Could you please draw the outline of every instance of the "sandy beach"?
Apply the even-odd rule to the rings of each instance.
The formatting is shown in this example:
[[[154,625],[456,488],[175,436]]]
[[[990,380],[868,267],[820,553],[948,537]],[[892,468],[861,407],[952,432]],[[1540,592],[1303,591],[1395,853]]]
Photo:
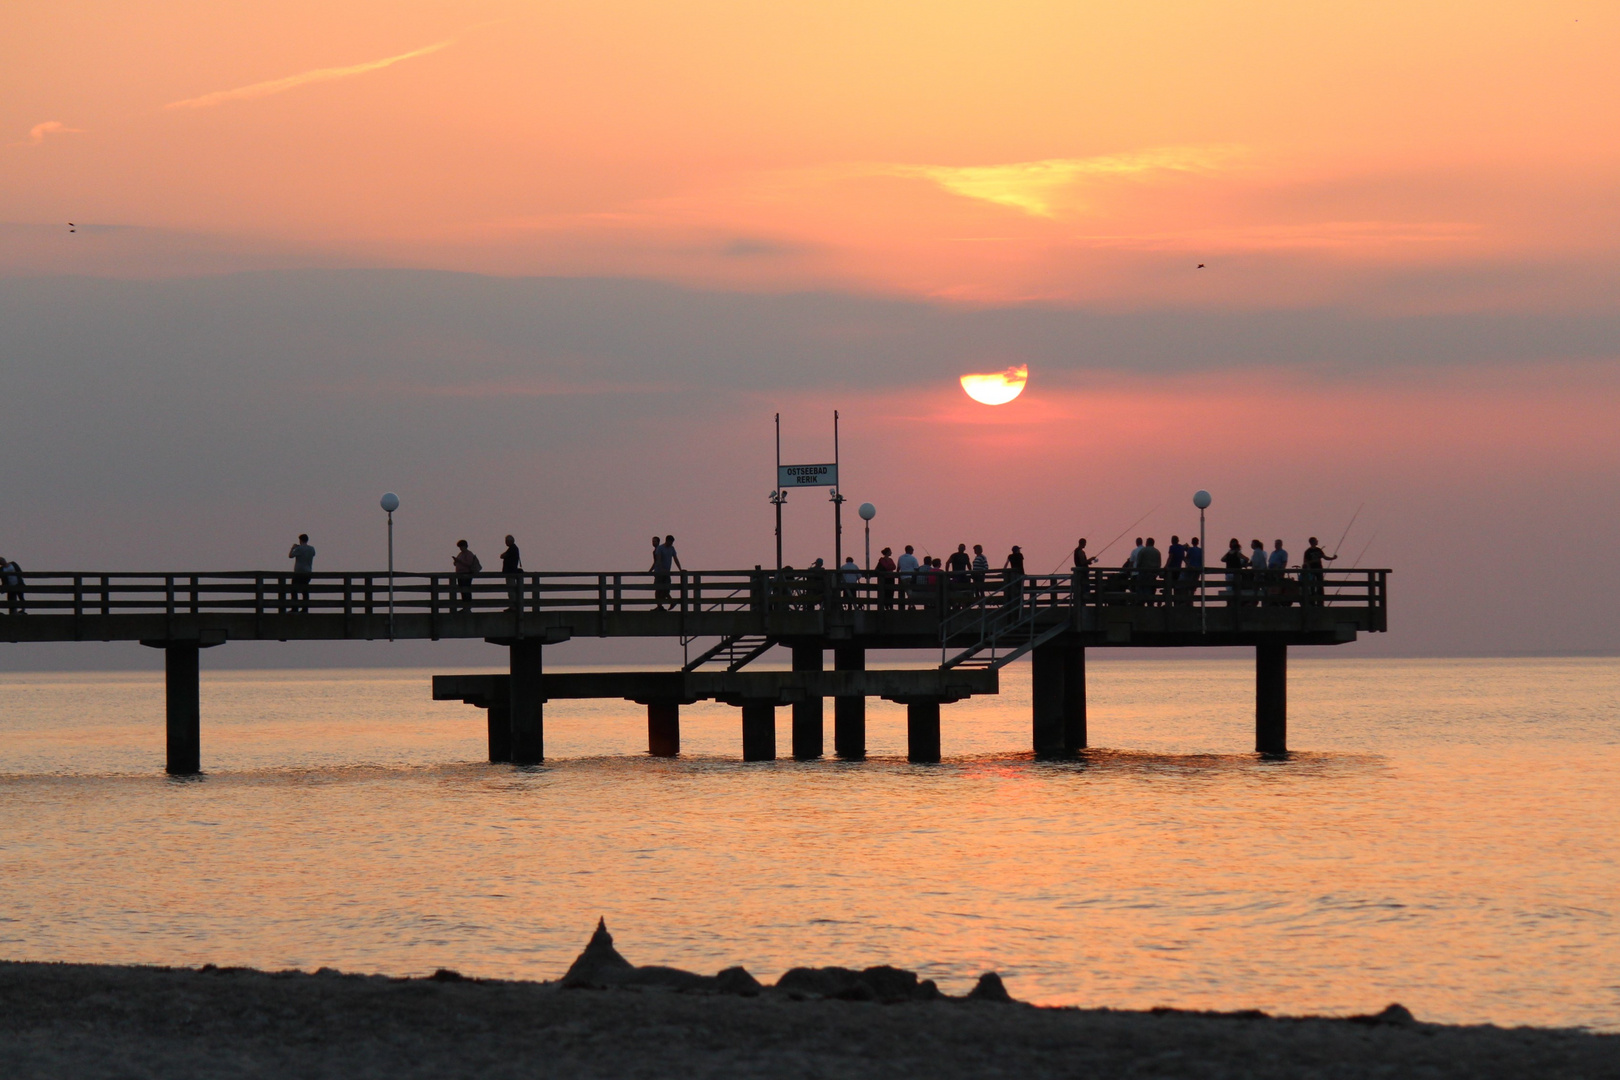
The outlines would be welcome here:
[[[447,970],[416,980],[348,974],[0,962],[0,1074],[11,1078],[550,1076],[836,1077],[1121,1076],[1206,1077],[1620,1077],[1620,1037],[1555,1030],[1425,1024],[1396,1006],[1376,1017],[1334,1018],[1038,1007],[996,998],[997,980],[984,980],[976,996],[951,998],[897,969],[795,969],[767,988],[736,968],[714,977],[626,963],[599,934],[565,977],[545,983],[468,979]]]

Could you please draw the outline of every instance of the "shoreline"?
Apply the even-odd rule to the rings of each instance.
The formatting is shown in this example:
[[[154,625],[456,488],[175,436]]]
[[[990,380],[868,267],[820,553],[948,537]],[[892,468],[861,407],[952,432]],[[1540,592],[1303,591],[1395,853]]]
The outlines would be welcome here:
[[[1397,1005],[1376,1016],[1344,1018],[1270,1016],[1257,1011],[1207,1012],[1033,1006],[1013,1001],[990,973],[968,997],[945,997],[927,981],[899,969],[797,968],[765,987],[738,967],[710,976],[625,962],[602,927],[566,975],[550,983],[471,978],[444,969],[426,978],[235,968],[171,968],[0,961],[0,1074],[13,1078],[204,1077],[625,1076],[807,1077],[1156,1075],[1195,1077],[1403,1076],[1464,1077],[1620,1077],[1620,1037],[1572,1030],[1426,1024]]]

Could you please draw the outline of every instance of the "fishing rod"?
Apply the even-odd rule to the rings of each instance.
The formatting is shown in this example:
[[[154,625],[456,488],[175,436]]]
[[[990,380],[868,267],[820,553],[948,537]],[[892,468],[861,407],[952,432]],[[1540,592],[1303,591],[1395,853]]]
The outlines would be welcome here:
[[[1341,546],[1365,505],[1365,500],[1358,507],[1340,537],[1333,550],[1332,557],[1336,559]]]
[[[1358,567],[1361,560],[1377,537],[1380,531],[1375,529],[1373,534],[1365,544],[1348,570],[1354,570]],[[1334,597],[1338,596],[1345,584],[1342,583],[1335,588]]]

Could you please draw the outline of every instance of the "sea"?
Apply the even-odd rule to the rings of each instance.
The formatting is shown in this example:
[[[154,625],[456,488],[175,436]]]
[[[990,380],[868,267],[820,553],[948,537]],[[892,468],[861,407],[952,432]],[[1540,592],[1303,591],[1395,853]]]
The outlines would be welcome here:
[[[1398,1001],[1431,1022],[1620,1028],[1620,659],[1414,660],[1311,658],[1294,650],[1289,690],[1291,754],[1273,761],[1253,754],[1253,665],[1235,660],[1091,659],[1089,751],[1070,761],[1031,756],[1028,665],[1005,669],[1002,694],[944,707],[941,764],[907,764],[903,708],[871,703],[866,762],[741,762],[739,710],[711,703],[683,708],[681,758],[648,757],[645,709],[625,701],[549,703],[545,764],[526,768],[488,763],[483,712],[430,699],[428,670],[204,671],[201,777],[166,778],[161,673],[0,674],[0,959],[128,964],[219,965],[417,975],[448,967],[470,976],[552,980],[563,973],[602,917],[628,959],[710,972],[739,963],[765,981],[797,965],[901,965],[959,994],[983,971],[999,971],[1016,997],[1044,1004],[1358,1015]],[[779,747],[788,747],[789,709],[779,709]]]

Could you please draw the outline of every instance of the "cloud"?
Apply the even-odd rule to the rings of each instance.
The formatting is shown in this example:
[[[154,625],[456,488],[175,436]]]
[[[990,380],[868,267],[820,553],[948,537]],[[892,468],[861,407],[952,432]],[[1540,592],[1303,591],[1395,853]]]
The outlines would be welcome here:
[[[1061,158],[983,166],[892,165],[880,169],[885,174],[930,180],[953,194],[1015,208],[1034,216],[1054,217],[1058,194],[1083,180],[1118,178],[1165,172],[1207,172],[1219,167],[1238,153],[1237,147],[1209,147],[1169,147],[1131,153],[1080,158]]]
[[[362,74],[382,69],[403,61],[437,52],[455,43],[453,38],[405,53],[381,59],[348,66],[316,69],[286,77],[172,102],[166,105],[166,109],[189,109],[208,108],[231,100],[250,100],[277,94],[306,84],[328,81]]]
[[[71,128],[59,121],[51,120],[34,125],[30,130],[26,140],[12,145],[28,145],[37,146],[43,144],[47,135],[77,133],[82,133],[83,129]]]

